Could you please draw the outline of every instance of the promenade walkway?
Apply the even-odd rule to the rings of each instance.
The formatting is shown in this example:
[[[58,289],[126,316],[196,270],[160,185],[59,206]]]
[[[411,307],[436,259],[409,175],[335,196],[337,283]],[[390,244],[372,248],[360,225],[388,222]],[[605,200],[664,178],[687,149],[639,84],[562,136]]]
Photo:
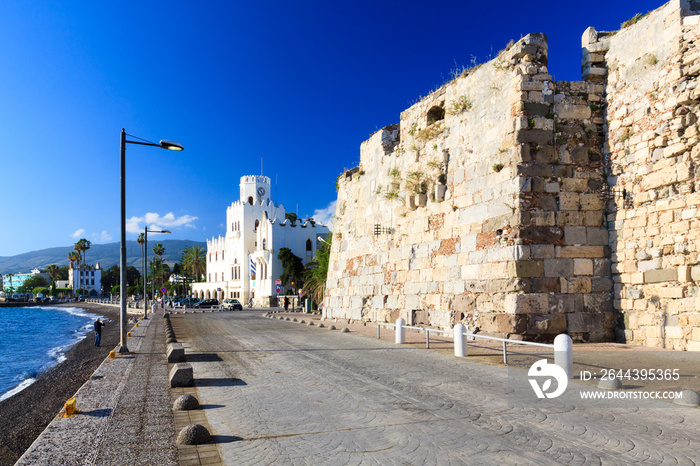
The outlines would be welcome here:
[[[185,346],[188,362],[193,365],[196,388],[168,389],[163,324],[161,314],[136,328],[129,342],[133,355],[106,361],[78,394],[79,416],[55,420],[17,464],[155,464],[205,465],[294,464],[305,465],[338,464],[688,464],[700,464],[700,409],[655,400],[595,401],[566,396],[538,401],[528,382],[526,363],[518,364],[518,358],[539,358],[539,353],[512,355],[513,368],[486,361],[491,355],[458,359],[451,356],[447,342],[435,341],[436,351],[416,348],[424,336],[408,336],[416,345],[394,345],[391,332],[385,332],[390,339],[376,340],[376,327],[350,324],[351,334],[329,329],[320,327],[318,318],[309,326],[310,315],[289,315],[306,323],[261,318],[261,311],[173,314],[170,319],[179,341]],[[180,426],[193,422],[205,424],[213,436],[211,443],[199,446],[175,446],[175,436]],[[649,364],[692,364],[692,353],[648,352],[641,358]],[[193,393],[202,405],[198,410],[172,414],[172,400],[181,393]],[[601,353],[584,357],[581,367],[606,367]],[[567,393],[596,389],[594,384],[571,380]],[[698,387],[692,369],[683,368],[683,384]]]
[[[112,359],[106,359],[90,379],[76,394],[78,414],[69,418],[57,417],[19,460],[16,465],[178,465],[178,457],[175,445],[175,430],[170,400],[162,314],[140,323],[139,327],[132,329],[128,344],[131,353]]]

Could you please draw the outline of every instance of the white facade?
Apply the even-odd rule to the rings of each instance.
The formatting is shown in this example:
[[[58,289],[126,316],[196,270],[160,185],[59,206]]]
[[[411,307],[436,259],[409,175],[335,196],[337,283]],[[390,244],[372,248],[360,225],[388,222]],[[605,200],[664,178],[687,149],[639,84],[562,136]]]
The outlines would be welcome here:
[[[240,199],[228,206],[226,216],[226,235],[207,240],[206,273],[206,282],[192,284],[193,294],[200,299],[209,298],[219,299],[236,298],[245,303],[252,297],[257,305],[268,305],[271,296],[277,296],[275,284],[282,271],[281,262],[276,258],[280,248],[287,247],[306,264],[320,246],[319,236],[325,239],[331,231],[323,224],[297,221],[293,223],[285,219],[285,208],[281,205],[275,205],[270,198],[270,179],[265,176],[243,176],[240,182]],[[255,268],[255,274],[252,273],[251,260]]]
[[[74,293],[80,288],[87,290],[89,295],[93,295],[101,293],[101,273],[100,264],[98,263],[94,266],[86,264],[81,264],[74,268],[73,262],[69,267],[69,288],[72,288]]]

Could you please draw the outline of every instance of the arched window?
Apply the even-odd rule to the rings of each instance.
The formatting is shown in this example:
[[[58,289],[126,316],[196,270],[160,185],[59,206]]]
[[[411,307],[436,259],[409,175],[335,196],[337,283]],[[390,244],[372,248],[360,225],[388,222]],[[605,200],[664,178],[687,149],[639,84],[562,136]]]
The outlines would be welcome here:
[[[252,205],[253,205],[254,201],[253,202],[253,198],[251,195],[248,199],[249,204]]]
[[[255,222],[254,231],[257,231],[259,224],[259,220],[256,220]]]
[[[222,251],[222,261],[223,261],[225,257],[224,258],[225,252],[226,251]]]
[[[218,261],[218,252],[219,251],[215,252],[215,260]]]
[[[262,250],[266,250],[267,249],[266,245],[267,247],[266,239],[263,239],[262,244]]]
[[[306,251],[312,251],[312,241],[309,239],[307,239],[306,244]]]
[[[445,112],[443,108],[435,106],[428,111],[427,116],[427,121],[428,125],[432,124],[438,121],[443,120],[445,116]]]

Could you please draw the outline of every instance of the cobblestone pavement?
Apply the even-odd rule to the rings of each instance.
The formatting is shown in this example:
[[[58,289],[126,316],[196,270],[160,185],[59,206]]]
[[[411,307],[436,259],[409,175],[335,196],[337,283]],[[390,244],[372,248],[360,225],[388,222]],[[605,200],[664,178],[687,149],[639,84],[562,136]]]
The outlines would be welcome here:
[[[173,315],[171,319],[179,340],[186,345],[188,362],[193,363],[196,386],[224,464],[573,464],[700,464],[700,410],[656,400],[625,404],[584,402],[573,397],[537,400],[528,382],[526,371],[473,363],[467,360],[328,329],[260,317],[260,312],[237,312]],[[568,390],[593,387],[572,380]]]

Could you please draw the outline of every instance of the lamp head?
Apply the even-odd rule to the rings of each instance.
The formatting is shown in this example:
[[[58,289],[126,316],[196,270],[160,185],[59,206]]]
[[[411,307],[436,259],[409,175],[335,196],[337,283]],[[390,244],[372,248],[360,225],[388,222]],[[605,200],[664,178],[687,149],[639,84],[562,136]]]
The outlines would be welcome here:
[[[184,147],[179,143],[174,141],[166,140],[161,140],[159,144],[161,148],[162,148],[170,150],[180,151],[184,150]]]

